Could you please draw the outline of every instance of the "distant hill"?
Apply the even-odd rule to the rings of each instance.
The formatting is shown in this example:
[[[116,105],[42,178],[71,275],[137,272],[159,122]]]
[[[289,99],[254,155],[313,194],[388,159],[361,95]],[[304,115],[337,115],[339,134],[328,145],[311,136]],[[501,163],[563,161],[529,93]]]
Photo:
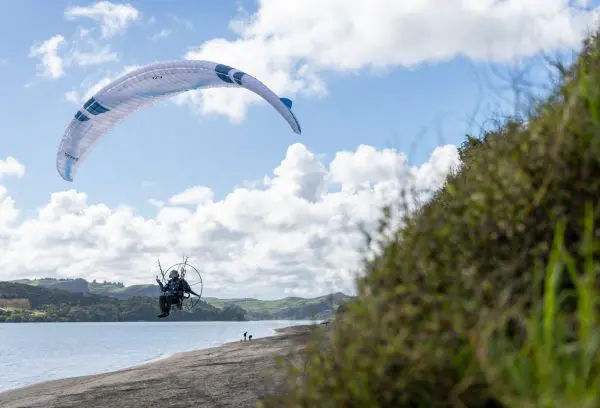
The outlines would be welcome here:
[[[139,296],[122,299],[85,292],[77,292],[13,282],[0,282],[0,322],[43,321],[153,321],[158,320],[156,316],[159,312],[157,298]],[[185,321],[235,321],[246,320],[243,310],[234,306],[220,309],[201,301],[194,313],[187,313],[183,311],[173,311],[168,320]]]
[[[250,298],[238,299],[221,299],[208,297],[204,299],[207,303],[219,308],[222,308],[228,305],[234,305],[240,307],[246,311],[246,317],[251,320],[288,319],[325,319],[330,318],[332,314],[332,310],[336,310],[339,305],[352,298],[340,292],[315,298],[286,297],[278,300],[259,300]]]
[[[12,281],[12,282],[25,284],[53,289],[65,290],[72,292],[85,293],[90,292],[88,282],[84,279],[64,279],[44,278],[34,280],[24,279]]]
[[[333,294],[314,298],[288,297],[277,300],[261,300],[249,298],[233,299],[222,299],[211,297],[202,298],[207,304],[221,310],[227,307],[234,307],[243,309],[247,320],[282,320],[327,319],[331,317],[333,311],[341,304],[353,297],[338,292]],[[134,297],[151,297],[155,298],[161,293],[157,285],[138,285],[126,286],[118,282],[88,282],[84,279],[66,279],[45,278],[32,280],[26,279],[15,281],[16,282],[34,286],[57,289],[73,292],[94,294],[124,300]]]
[[[93,282],[88,284],[90,292],[103,295],[110,296],[122,299],[126,299],[135,296],[150,296],[154,297],[159,296],[160,292],[158,285],[138,285],[126,286],[109,282],[101,283]]]
[[[20,283],[48,288],[59,289],[72,292],[89,293],[113,297],[120,299],[125,299],[136,296],[158,296],[160,292],[157,285],[139,285],[125,286],[121,283],[117,282],[95,282],[97,281],[89,282],[84,279],[67,279],[44,278],[40,279],[24,279],[12,281],[16,283]]]

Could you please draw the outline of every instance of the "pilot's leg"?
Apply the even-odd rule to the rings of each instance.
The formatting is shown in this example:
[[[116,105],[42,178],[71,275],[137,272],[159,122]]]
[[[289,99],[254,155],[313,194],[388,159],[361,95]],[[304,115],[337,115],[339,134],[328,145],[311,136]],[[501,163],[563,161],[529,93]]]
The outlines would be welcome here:
[[[162,313],[165,313],[167,305],[167,296],[163,295],[160,295],[159,298],[159,303],[160,309]]]
[[[169,316],[171,307],[174,302],[173,299],[174,297],[171,295],[161,295],[159,298],[161,313],[161,314],[157,317],[162,318]]]

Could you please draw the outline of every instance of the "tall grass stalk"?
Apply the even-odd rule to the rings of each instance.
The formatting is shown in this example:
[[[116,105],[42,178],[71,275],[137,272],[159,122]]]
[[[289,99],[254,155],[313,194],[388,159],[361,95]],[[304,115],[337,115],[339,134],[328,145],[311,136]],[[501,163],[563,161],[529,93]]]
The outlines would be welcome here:
[[[588,205],[585,212],[584,235],[580,252],[584,259],[583,273],[578,273],[574,256],[564,247],[565,222],[558,222],[551,254],[543,275],[544,287],[543,295],[526,322],[526,336],[522,345],[516,346],[515,341],[507,336],[501,325],[482,337],[478,354],[483,371],[495,397],[507,407],[516,408],[591,408],[600,406],[600,329],[598,325],[597,292],[595,285],[598,265],[593,259],[600,246],[598,241],[594,239],[594,221],[592,205]],[[568,313],[561,307],[567,297],[560,294],[558,285],[565,270],[575,286],[575,296],[577,300],[577,309],[575,314]]]

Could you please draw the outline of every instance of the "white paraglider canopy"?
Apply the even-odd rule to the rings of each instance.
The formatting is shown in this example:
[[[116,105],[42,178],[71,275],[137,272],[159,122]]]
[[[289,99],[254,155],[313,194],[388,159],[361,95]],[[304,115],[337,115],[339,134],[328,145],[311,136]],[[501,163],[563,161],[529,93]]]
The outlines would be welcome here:
[[[58,148],[56,163],[57,169],[63,180],[72,181],[77,169],[99,139],[106,133],[127,116],[142,108],[184,92],[192,90],[220,87],[240,87],[245,88],[259,95],[275,108],[288,123],[295,133],[301,134],[300,124],[291,110],[292,101],[286,98],[281,98],[259,80],[235,68],[209,61],[184,60],[173,62],[151,64],[135,70],[110,83],[95,94],[79,109],[68,126]]]

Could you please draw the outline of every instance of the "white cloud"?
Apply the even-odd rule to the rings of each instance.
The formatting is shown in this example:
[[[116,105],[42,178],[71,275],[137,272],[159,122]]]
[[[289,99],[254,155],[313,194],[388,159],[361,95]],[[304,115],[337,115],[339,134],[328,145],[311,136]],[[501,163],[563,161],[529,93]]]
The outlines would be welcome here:
[[[140,13],[136,8],[129,4],[116,4],[106,1],[100,1],[89,7],[75,6],[68,8],[65,12],[66,19],[74,19],[83,17],[92,19],[100,25],[103,38],[108,38],[125,32],[128,25],[140,17]]]
[[[403,177],[404,175],[397,172],[407,170],[407,157],[398,153],[392,149],[386,149],[379,151],[370,146],[364,145],[360,145],[357,149],[356,155],[354,152],[339,152],[331,166],[332,174],[332,181],[351,188],[367,183],[375,183],[391,179],[395,177]]]
[[[460,55],[476,60],[511,61],[515,58],[530,56],[542,50],[578,46],[587,28],[597,22],[600,8],[581,8],[591,4],[589,0],[581,0],[578,7],[565,0],[507,0],[502,2],[490,0],[327,0],[260,0],[257,11],[249,17],[232,21],[229,26],[239,37],[233,40],[217,38],[205,42],[187,53],[185,58],[215,60],[243,70],[259,78],[278,93],[291,95],[298,93],[322,95],[327,91],[321,75],[325,72],[358,72],[367,68],[375,72],[400,66],[413,67],[421,63],[443,61]],[[250,92],[227,92],[209,90],[186,94],[178,101],[190,103],[203,114],[216,113],[227,115],[238,121],[243,116],[248,103],[258,99]]]
[[[213,198],[213,193],[211,189],[207,187],[203,186],[195,186],[188,189],[174,196],[169,199],[169,203],[173,205],[204,205],[212,202]]]
[[[68,65],[73,65],[86,66],[103,64],[109,62],[115,62],[119,60],[117,54],[113,52],[109,44],[101,45],[90,35],[90,31],[85,29],[79,29],[78,35],[75,38],[71,45],[71,48],[66,59]]]
[[[83,101],[84,100],[77,91],[73,90],[72,90],[65,93],[65,99],[70,102],[76,105],[80,105]]]
[[[364,242],[357,225],[364,222],[370,228],[375,227],[381,206],[395,199],[402,188],[435,189],[441,185],[443,175],[459,161],[455,146],[440,147],[425,165],[409,169],[403,154],[392,150],[376,150],[368,146],[361,146],[356,151],[338,152],[328,166],[302,144],[289,146],[285,157],[261,185],[254,187],[237,187],[221,200],[215,200],[211,190],[204,186],[194,187],[174,196],[148,200],[156,209],[155,216],[143,217],[127,206],[112,208],[100,203],[90,203],[85,193],[72,190],[54,193],[47,204],[38,209],[37,216],[16,223],[17,211],[15,204],[3,187],[0,191],[0,243],[0,280],[40,276],[80,277],[123,281],[127,284],[151,282],[158,256],[164,264],[178,261],[183,254],[190,254],[192,262],[204,272],[205,294],[227,297],[240,296],[278,297],[288,295],[314,296],[336,290],[351,291],[361,256],[359,250]]]
[[[58,54],[58,50],[61,45],[65,43],[65,38],[59,34],[52,37],[40,44],[35,44],[31,47],[29,55],[30,58],[38,57],[41,61],[38,65],[38,75],[51,78],[60,78],[64,73],[64,66],[62,58]]]
[[[9,226],[14,223],[17,219],[19,215],[19,211],[15,207],[15,203],[13,199],[9,196],[7,191],[4,186],[0,185],[0,243],[3,243],[5,240],[3,236],[6,232]]]
[[[4,186],[0,185],[0,247],[3,242],[3,237],[7,228],[17,220],[19,213],[15,206],[15,202],[8,194],[7,190]],[[25,175],[25,167],[14,158],[9,156],[5,159],[0,159],[0,181],[5,176],[14,176],[20,179]]]
[[[67,42],[62,35],[55,35],[41,44],[35,44],[31,48],[29,58],[39,57],[42,61],[38,66],[38,75],[54,79],[62,77],[65,73],[65,69],[72,66],[86,66],[103,64],[109,62],[115,62],[119,60],[117,54],[111,50],[111,46],[107,44],[101,45],[90,36],[90,31],[85,29],[80,29],[72,41],[68,49],[61,55],[59,55],[59,47],[65,49]]]
[[[0,180],[6,175],[11,175],[16,177],[20,179],[24,176],[25,172],[25,167],[14,158],[9,156],[5,159],[0,159]]]
[[[159,39],[168,37],[171,33],[171,30],[169,29],[162,29],[162,30],[155,34],[150,38],[153,40],[157,40]]]
[[[105,86],[107,85],[115,79],[140,67],[137,65],[133,65],[131,66],[127,66],[121,71],[113,75],[103,77],[103,78],[92,84],[87,81],[81,84],[82,88],[86,88],[86,92],[79,92],[75,90],[71,90],[65,93],[65,99],[70,102],[76,105],[80,105]]]

